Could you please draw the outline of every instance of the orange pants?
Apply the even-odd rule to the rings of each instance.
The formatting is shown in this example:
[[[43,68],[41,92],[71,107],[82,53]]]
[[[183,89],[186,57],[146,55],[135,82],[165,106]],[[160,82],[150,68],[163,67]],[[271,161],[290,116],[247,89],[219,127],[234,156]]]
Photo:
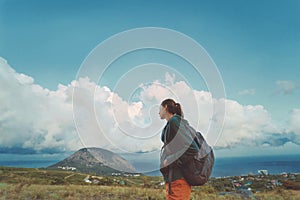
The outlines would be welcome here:
[[[166,199],[169,200],[189,200],[190,198],[191,191],[191,187],[186,181],[183,177],[182,179],[180,179],[176,180],[171,183],[171,188],[172,194],[169,194],[169,185],[170,184],[166,183]]]

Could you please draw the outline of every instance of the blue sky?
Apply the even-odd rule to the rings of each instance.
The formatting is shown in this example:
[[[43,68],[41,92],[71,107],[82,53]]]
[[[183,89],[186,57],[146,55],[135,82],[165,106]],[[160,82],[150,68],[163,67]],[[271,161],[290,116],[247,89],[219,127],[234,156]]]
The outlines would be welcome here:
[[[245,1],[236,0],[222,1],[88,1],[78,0],[74,1],[58,0],[46,1],[30,0],[26,1],[8,0],[10,1],[0,0],[0,56],[7,60],[10,65],[17,73],[21,73],[33,78],[34,83],[50,90],[56,90],[59,84],[68,85],[74,80],[81,64],[87,55],[101,42],[115,34],[134,28],[149,27],[161,27],[175,30],[185,34],[192,38],[204,47],[216,64],[222,76],[226,90],[227,98],[238,102],[242,105],[262,105],[271,116],[273,121],[280,126],[287,126],[291,113],[294,113],[294,109],[299,109],[300,87],[299,77],[300,73],[300,2],[296,0],[280,1],[263,0]],[[299,146],[291,146],[287,152],[292,152],[294,147],[299,150]],[[200,81],[198,90],[206,90]],[[197,86],[197,80],[191,78],[192,83]],[[107,84],[112,84],[108,77]],[[138,57],[144,62],[143,58]]]
[[[300,6],[298,1],[253,1],[249,2],[237,1],[190,1],[184,3],[180,1],[87,1],[1,1],[1,55],[19,72],[32,76],[38,84],[50,89],[56,89],[58,83],[68,84],[73,80],[80,65],[89,52],[98,44],[109,37],[120,32],[133,28],[150,26],[170,28],[181,32],[193,38],[205,48],[216,63],[223,77],[228,97],[238,100],[245,104],[261,104],[273,110],[281,110],[274,115],[286,115],[289,109],[297,105],[296,97],[271,96],[272,92],[276,89],[276,80],[289,80],[295,82],[298,86],[299,50],[300,46],[299,35],[300,30],[299,13]],[[257,96],[242,96],[237,93],[246,89],[255,89]],[[288,104],[287,107],[282,108],[282,104]]]

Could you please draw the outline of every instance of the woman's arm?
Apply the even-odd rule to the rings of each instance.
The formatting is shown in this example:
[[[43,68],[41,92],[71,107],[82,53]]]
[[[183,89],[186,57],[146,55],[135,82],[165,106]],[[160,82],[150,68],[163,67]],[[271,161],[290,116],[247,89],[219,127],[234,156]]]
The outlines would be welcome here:
[[[180,138],[177,134],[181,134],[179,132],[180,123],[181,119],[180,116],[173,116],[169,121],[164,130],[164,135],[165,139],[164,139],[166,146],[165,151],[166,149],[166,156],[164,160],[164,166],[168,166],[169,165],[175,161],[183,154],[182,150],[184,149],[182,148],[181,148],[179,144],[181,139]]]

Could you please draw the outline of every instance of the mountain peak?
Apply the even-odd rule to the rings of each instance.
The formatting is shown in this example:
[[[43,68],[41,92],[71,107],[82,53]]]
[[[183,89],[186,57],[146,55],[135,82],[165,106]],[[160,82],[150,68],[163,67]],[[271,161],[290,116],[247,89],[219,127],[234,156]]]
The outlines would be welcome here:
[[[98,174],[107,175],[115,172],[119,172],[136,173],[136,169],[126,160],[117,154],[105,149],[93,147],[88,148],[83,148],[77,151],[73,154],[67,158],[49,167],[50,168],[70,167],[74,167],[77,171],[84,172],[96,173]]]

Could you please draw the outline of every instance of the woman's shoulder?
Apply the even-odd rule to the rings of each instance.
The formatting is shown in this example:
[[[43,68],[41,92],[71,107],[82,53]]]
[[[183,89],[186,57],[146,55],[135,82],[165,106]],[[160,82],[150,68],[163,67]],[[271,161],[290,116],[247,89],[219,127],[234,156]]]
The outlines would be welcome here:
[[[176,114],[172,116],[169,121],[170,124],[180,124],[181,118],[182,117]]]

